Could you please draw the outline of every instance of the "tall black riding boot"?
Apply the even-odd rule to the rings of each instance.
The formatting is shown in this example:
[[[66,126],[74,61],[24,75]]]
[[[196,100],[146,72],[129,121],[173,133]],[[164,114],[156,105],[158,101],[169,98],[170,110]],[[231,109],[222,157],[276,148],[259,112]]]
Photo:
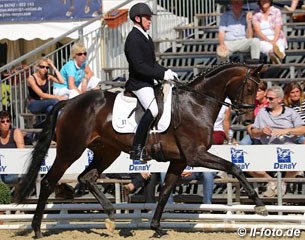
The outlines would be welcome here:
[[[146,110],[143,116],[140,121],[135,134],[133,144],[132,149],[130,152],[130,159],[135,160],[142,160],[142,151],[145,145],[145,143],[149,129],[154,119],[154,118],[150,110]]]

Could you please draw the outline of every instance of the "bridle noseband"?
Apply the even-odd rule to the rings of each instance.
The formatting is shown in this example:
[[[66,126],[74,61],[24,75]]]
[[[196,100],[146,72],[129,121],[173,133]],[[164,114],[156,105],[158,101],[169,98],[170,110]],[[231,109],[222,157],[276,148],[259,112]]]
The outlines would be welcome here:
[[[242,84],[238,90],[239,94],[233,102],[231,108],[235,110],[236,114],[239,115],[245,114],[254,110],[255,106],[254,104],[249,104],[240,102],[244,99],[245,92],[244,94],[245,88],[245,86],[249,80],[250,81],[254,82],[258,87],[259,83],[260,82],[250,76],[250,69],[248,68],[245,76],[244,77]]]

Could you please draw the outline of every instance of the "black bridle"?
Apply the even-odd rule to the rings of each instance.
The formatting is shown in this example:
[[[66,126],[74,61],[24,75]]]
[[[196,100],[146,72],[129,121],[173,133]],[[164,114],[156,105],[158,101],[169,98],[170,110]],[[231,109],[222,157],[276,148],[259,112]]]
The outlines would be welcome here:
[[[242,84],[237,91],[239,94],[235,99],[231,107],[235,111],[238,116],[248,113],[254,110],[255,106],[255,104],[252,104],[242,103],[242,99],[244,99],[245,93],[244,94],[245,89],[245,85],[246,85],[248,81],[250,81],[254,82],[257,86],[259,85],[259,81],[256,81],[258,80],[252,78],[250,74],[250,69],[247,69],[246,75],[244,77]]]

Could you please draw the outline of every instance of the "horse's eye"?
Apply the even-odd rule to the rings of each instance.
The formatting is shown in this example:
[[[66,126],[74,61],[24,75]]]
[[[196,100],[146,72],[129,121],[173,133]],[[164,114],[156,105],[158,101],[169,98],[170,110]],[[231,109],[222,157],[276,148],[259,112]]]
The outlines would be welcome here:
[[[246,91],[245,91],[247,95],[249,95],[253,94],[253,90],[252,86],[248,84],[246,88]]]
[[[248,91],[247,91],[249,95],[252,95],[253,93],[253,89],[252,88],[248,88]]]

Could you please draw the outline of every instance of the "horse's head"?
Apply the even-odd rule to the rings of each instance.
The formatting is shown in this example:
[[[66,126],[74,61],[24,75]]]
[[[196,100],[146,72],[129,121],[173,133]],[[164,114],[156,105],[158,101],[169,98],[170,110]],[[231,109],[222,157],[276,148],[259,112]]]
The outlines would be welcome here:
[[[238,112],[236,113],[241,113],[250,112],[254,110],[255,98],[258,87],[260,80],[259,75],[263,67],[263,63],[262,65],[254,67],[249,67],[245,65],[240,65],[238,70],[236,70],[236,74],[231,75],[231,78],[227,82],[227,90],[226,92],[229,98],[231,99],[233,107]]]
[[[231,106],[238,114],[254,110],[255,98],[259,82],[260,84],[259,74],[263,67],[263,65],[256,67],[250,67],[246,65],[238,63],[224,63],[216,66],[204,73],[199,74],[193,81],[181,87],[179,87],[191,92],[196,93],[196,97],[203,99],[203,102],[209,101],[211,107],[213,102],[218,105],[220,110],[221,104],[229,106],[224,101],[226,97],[229,97],[232,103]],[[218,112],[214,114],[216,119]],[[216,108],[216,105],[212,106]]]

